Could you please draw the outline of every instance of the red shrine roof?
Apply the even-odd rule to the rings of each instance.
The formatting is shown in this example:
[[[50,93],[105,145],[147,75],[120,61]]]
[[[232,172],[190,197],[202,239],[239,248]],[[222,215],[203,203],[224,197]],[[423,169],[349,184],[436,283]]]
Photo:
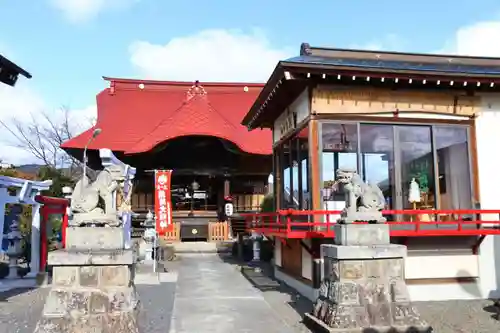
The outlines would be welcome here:
[[[264,85],[245,83],[215,83],[156,81],[108,78],[103,78],[110,82],[110,87],[103,90],[97,96],[98,119],[95,126],[61,145],[65,149],[83,149],[91,136],[94,128],[99,128],[103,131],[89,144],[89,149],[109,148],[114,151],[121,151],[127,154],[146,152],[165,141],[183,136],[198,135],[214,136],[232,142],[245,152],[255,154],[272,154],[271,139],[271,130],[257,130],[249,132],[245,126],[241,125],[241,121],[252,105]]]

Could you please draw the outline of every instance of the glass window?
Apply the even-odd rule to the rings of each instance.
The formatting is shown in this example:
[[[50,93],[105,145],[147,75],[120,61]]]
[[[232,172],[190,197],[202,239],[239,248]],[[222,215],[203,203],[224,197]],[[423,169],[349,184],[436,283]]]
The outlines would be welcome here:
[[[357,170],[357,147],[358,143],[357,136],[357,124],[324,123],[322,127],[322,196],[325,203],[325,209],[334,210],[341,209],[344,202],[344,194],[342,188],[335,185],[336,173],[339,168],[348,168]],[[340,206],[337,206],[334,202],[338,202]]]
[[[472,204],[471,181],[469,166],[468,143],[467,129],[465,127],[443,126],[434,126],[434,133],[437,155],[437,159],[439,194],[439,209],[472,209]]]
[[[300,208],[306,210],[312,209],[311,208],[309,189],[309,143],[308,139],[309,135],[309,128],[305,127],[298,133],[297,138],[297,148],[299,152],[298,161],[299,159],[300,176],[298,181],[301,195],[299,194]]]
[[[283,176],[283,191],[282,204],[281,209],[291,208],[292,202],[291,192],[293,187],[291,175],[290,161],[291,159],[290,150],[290,146],[288,142],[282,146],[282,164],[281,168]]]
[[[400,165],[402,197],[402,201],[403,209],[430,209],[436,207],[435,192],[434,161],[430,126],[396,126],[400,159]],[[414,180],[418,184],[419,192],[419,197],[416,201],[412,201],[412,196],[410,192],[411,184]]]
[[[362,174],[365,182],[374,184],[379,186],[383,193],[386,200],[386,209],[393,209],[395,206],[396,195],[395,194],[394,149],[394,133],[392,125],[380,125],[362,124],[360,127],[360,136],[361,162]]]
[[[299,176],[299,163],[298,159],[300,158],[297,144],[297,140],[295,138],[292,142],[293,149],[292,150],[292,178],[293,190],[292,194],[293,200],[293,206],[299,208],[300,206],[300,197],[299,193],[300,189]]]

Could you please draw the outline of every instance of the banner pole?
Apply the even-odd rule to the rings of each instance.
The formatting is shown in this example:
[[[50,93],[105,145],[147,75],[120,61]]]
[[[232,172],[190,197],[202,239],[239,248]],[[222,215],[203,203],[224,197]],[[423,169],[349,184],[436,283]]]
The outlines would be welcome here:
[[[157,210],[155,206],[155,218],[154,216],[155,221],[154,225],[155,231],[155,236],[153,244],[153,251],[154,255],[153,266],[153,272],[156,273],[157,271],[157,260],[158,256],[157,251],[157,239],[158,235],[157,220],[156,212]],[[154,172],[155,194],[155,199],[156,197],[156,183],[157,175],[157,171],[155,168]],[[156,198],[155,201],[156,203]]]

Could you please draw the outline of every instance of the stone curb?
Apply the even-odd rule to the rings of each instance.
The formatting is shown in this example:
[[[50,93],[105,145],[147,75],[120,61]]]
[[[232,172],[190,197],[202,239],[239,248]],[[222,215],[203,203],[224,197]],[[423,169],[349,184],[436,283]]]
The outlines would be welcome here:
[[[319,320],[311,314],[306,313],[303,319],[303,323],[314,333],[433,333],[432,328],[421,329],[417,327],[380,327],[358,328],[354,329],[332,328],[326,326],[326,324]]]

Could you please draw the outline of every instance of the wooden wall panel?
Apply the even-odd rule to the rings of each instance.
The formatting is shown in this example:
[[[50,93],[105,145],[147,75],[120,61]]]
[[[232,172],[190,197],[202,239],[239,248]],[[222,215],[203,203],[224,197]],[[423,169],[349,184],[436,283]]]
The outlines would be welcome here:
[[[472,96],[458,95],[452,92],[399,91],[392,91],[383,89],[337,88],[334,89],[327,86],[322,86],[314,89],[312,100],[312,112],[318,114],[367,114],[380,113],[398,110],[402,111],[438,113],[465,116],[472,116],[480,109],[480,97],[476,96]]]
[[[299,240],[295,239],[288,239],[284,245],[283,243],[281,247],[282,249],[282,269],[287,273],[292,276],[297,277],[302,277],[302,249]]]

